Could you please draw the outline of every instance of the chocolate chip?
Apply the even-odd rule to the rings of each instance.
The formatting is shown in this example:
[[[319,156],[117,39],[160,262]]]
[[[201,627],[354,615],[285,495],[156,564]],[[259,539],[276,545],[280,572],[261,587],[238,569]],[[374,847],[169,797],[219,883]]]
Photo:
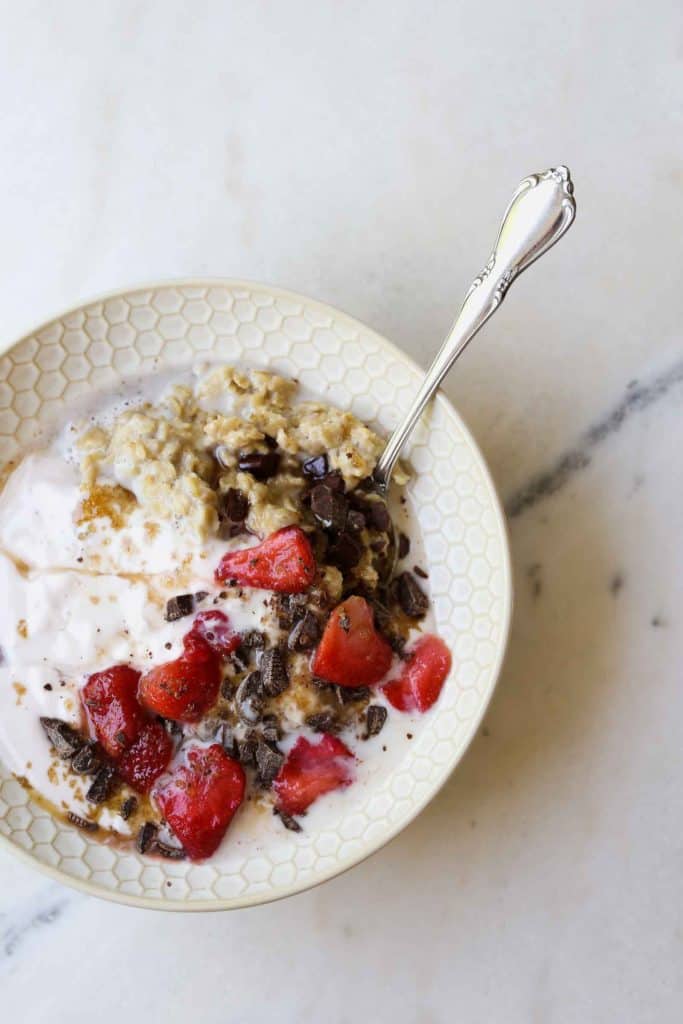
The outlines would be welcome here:
[[[344,532],[339,535],[334,544],[331,545],[328,552],[328,561],[333,565],[339,568],[342,572],[350,570],[357,565],[362,556],[362,547],[352,534]]]
[[[405,558],[408,554],[410,550],[410,541],[407,535],[401,532],[398,537],[398,558],[401,559]]]
[[[86,819],[70,811],[67,814],[67,818],[70,823],[85,831],[92,832],[98,831],[99,827],[98,822]]]
[[[172,622],[184,617],[193,613],[194,609],[194,598],[192,594],[183,594],[172,597],[167,601],[164,619],[168,622]]]
[[[59,757],[64,760],[71,758],[83,747],[85,742],[79,734],[65,722],[55,718],[41,717],[40,723],[54,749]]]
[[[270,478],[276,474],[278,470],[280,461],[280,456],[278,452],[270,451],[265,453],[255,452],[240,453],[238,459],[238,467],[241,471],[250,473],[256,480],[264,481]]]
[[[322,733],[333,733],[339,731],[340,726],[338,721],[332,711],[327,710],[315,713],[307,717],[305,721],[306,725],[315,732]]]
[[[86,775],[95,773],[99,768],[101,763],[96,754],[96,748],[94,744],[90,743],[86,743],[73,757],[71,764],[72,770],[77,774]]]
[[[288,639],[288,646],[291,651],[301,651],[306,650],[315,645],[320,635],[320,626],[317,618],[311,611],[306,611],[304,616],[293,628]]]
[[[312,513],[321,526],[336,533],[340,533],[344,529],[348,510],[348,502],[344,494],[334,491],[324,483],[320,483],[313,488],[310,496]]]
[[[94,779],[86,793],[86,799],[90,802],[96,804],[104,803],[111,795],[117,783],[117,779],[115,769],[109,765],[103,765],[97,772]]]
[[[269,449],[273,450],[277,449],[278,446],[276,438],[271,435],[266,433],[264,436],[264,440]]]
[[[270,744],[277,744],[281,734],[277,718],[273,715],[268,715],[263,717],[262,724],[262,735],[264,740]]]
[[[302,465],[302,470],[305,476],[314,479],[320,479],[324,477],[328,474],[328,461],[325,454],[321,454],[310,458],[304,461]]]
[[[249,510],[249,501],[247,496],[244,492],[237,488],[230,488],[226,491],[223,501],[221,512],[223,517],[229,521],[235,523],[242,523],[247,517]]]
[[[43,689],[47,691],[52,691],[53,687],[50,683],[46,683],[45,685],[44,683]],[[0,665],[2,663],[1,659],[0,661]]]
[[[156,839],[158,829],[157,825],[151,821],[147,821],[141,827],[137,835],[136,842],[137,850],[142,854],[146,854]]]
[[[380,733],[387,719],[388,713],[386,707],[379,705],[369,705],[366,712],[366,733],[363,739],[367,739]]]
[[[133,796],[128,796],[123,802],[119,812],[121,817],[126,821],[134,814],[138,806],[138,800]]]
[[[359,533],[365,528],[366,522],[363,512],[355,509],[350,509],[347,515],[346,525],[348,529],[355,533]]]
[[[269,788],[279,773],[285,759],[284,755],[280,751],[276,751],[264,741],[258,743],[255,756],[259,779],[260,784],[265,788]]]
[[[155,852],[166,859],[179,860],[185,859],[187,855],[184,849],[163,842],[157,839],[154,843],[153,850],[152,852]]]
[[[259,720],[264,706],[264,691],[260,671],[254,671],[244,678],[238,687],[235,697],[239,717],[248,724],[253,724]]]
[[[284,827],[289,830],[295,832],[301,832],[302,828],[298,821],[294,818],[278,808],[274,806],[273,810],[273,814],[279,817]]]
[[[371,692],[368,687],[345,687],[337,686],[335,688],[337,692],[337,696],[341,704],[353,703],[369,699]]]
[[[210,594],[206,591],[199,591],[194,594],[194,599],[196,604],[200,603],[206,599]]]
[[[403,611],[409,616],[415,618],[422,618],[427,612],[429,605],[427,595],[423,592],[412,573],[404,572],[398,578],[398,601]]]
[[[428,579],[428,573],[416,564],[413,568],[415,574],[424,579]]]
[[[263,691],[267,696],[275,697],[282,693],[289,686],[289,681],[284,657],[279,647],[274,647],[262,652],[259,663],[259,668],[262,681]]]

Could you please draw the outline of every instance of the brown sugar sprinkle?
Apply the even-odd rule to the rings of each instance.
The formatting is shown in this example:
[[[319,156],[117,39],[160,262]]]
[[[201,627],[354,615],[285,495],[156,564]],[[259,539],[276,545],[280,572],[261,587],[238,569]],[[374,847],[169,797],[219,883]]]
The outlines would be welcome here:
[[[103,485],[95,484],[81,502],[77,524],[82,525],[88,524],[96,519],[104,517],[109,519],[114,529],[119,529],[123,526],[127,516],[136,503],[135,496],[129,491],[119,485]]]
[[[18,621],[17,626],[17,633],[24,639],[26,639],[28,635],[28,628],[26,620],[22,618]]]

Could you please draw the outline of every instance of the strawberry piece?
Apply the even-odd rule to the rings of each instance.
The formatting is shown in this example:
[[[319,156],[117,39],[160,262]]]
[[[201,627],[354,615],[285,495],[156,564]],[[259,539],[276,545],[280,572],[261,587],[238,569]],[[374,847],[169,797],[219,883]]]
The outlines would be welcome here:
[[[221,611],[216,609],[201,612],[195,618],[191,629],[186,635],[183,640],[185,652],[191,654],[197,643],[207,645],[219,656],[226,657],[238,648],[241,639],[239,634],[233,631],[228,617]]]
[[[354,596],[344,601],[331,614],[312,662],[312,670],[315,675],[344,687],[350,688],[375,684],[386,674],[391,665],[393,656],[390,646],[375,629],[373,613],[369,604],[362,597]]]
[[[316,571],[316,562],[310,542],[304,532],[298,526],[289,526],[281,529],[267,537],[261,544],[245,549],[229,552],[222,558],[215,573],[216,581],[223,583],[228,582],[285,593],[299,593],[305,591],[313,582]]]
[[[245,787],[245,776],[241,765],[227,754],[220,745],[214,744],[208,748],[194,747],[187,751],[187,763],[177,767],[167,782],[161,784],[155,793],[156,800],[171,829],[181,842],[191,860],[200,860],[211,856],[219,846],[234,815],[243,800]]]
[[[290,752],[272,786],[277,794],[277,807],[288,815],[303,814],[317,798],[331,791],[349,786],[353,780],[353,768],[354,756],[341,740],[331,734],[323,734],[322,739],[315,745],[304,737],[300,737]]]
[[[118,759],[137,739],[146,721],[146,717],[137,700],[137,692],[140,673],[127,665],[117,665],[89,676],[80,696],[93,731],[106,753],[114,759]]]
[[[197,636],[188,646],[179,658],[154,667],[140,679],[138,690],[139,701],[149,710],[166,718],[183,722],[196,722],[216,701],[221,681],[220,659],[207,643]]]
[[[148,792],[154,782],[164,771],[170,762],[173,750],[172,740],[160,722],[148,722],[143,728],[137,739],[121,758],[116,767],[122,779],[142,794]]]
[[[420,638],[409,653],[400,675],[383,686],[383,692],[391,704],[399,710],[424,712],[431,708],[438,698],[451,667],[452,660],[450,651],[444,642],[436,635],[427,634]]]

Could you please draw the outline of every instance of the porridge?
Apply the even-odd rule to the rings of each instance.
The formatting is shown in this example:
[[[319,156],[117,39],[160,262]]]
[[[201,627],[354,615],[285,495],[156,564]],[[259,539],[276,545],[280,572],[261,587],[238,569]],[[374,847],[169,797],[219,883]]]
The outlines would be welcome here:
[[[215,366],[157,379],[99,400],[97,410],[83,409],[41,448],[28,453],[10,473],[0,496],[0,574],[7,598],[0,620],[0,754],[19,779],[55,813],[108,842],[134,842],[145,855],[197,860],[225,855],[231,844],[263,844],[277,830],[316,830],[379,773],[392,771],[438,695],[450,669],[450,653],[433,631],[419,532],[402,489],[409,477],[401,466],[396,471],[390,505],[372,487],[372,472],[385,441],[351,413],[299,395],[297,382],[272,374]]]

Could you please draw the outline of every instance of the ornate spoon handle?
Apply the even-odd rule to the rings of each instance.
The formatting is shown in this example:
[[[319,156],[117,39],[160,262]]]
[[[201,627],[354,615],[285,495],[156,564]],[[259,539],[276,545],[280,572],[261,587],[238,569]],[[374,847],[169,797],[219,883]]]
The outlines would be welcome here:
[[[404,444],[427,403],[468,343],[500,305],[510,285],[516,277],[558,241],[573,223],[576,211],[572,181],[567,167],[561,166],[525,178],[517,188],[505,213],[493,253],[481,274],[473,281],[458,315],[404,419],[394,431],[377,463],[373,478],[381,492],[387,491],[394,465]]]

